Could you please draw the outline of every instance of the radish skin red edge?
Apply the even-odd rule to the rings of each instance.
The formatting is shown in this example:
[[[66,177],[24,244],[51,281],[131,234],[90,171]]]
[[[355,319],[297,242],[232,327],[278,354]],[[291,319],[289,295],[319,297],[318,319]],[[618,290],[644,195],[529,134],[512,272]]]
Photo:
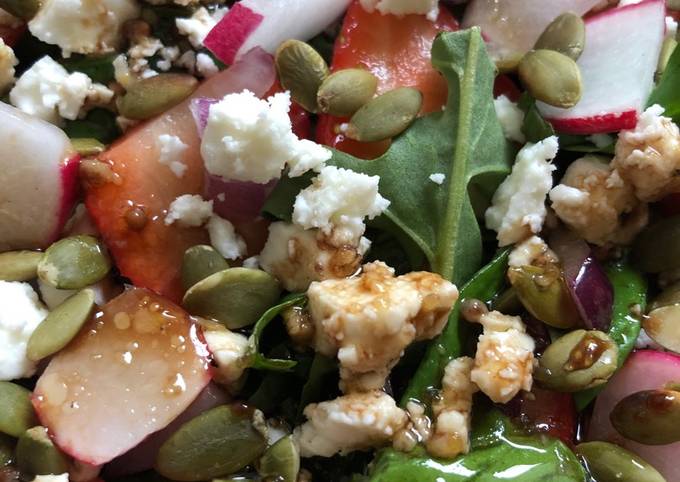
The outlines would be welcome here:
[[[49,242],[54,242],[59,238],[63,228],[70,217],[77,198],[79,184],[78,183],[79,178],[78,174],[81,157],[78,153],[63,162],[60,172],[60,178],[63,195],[61,210],[59,214],[59,219],[54,232]]]
[[[676,463],[680,452],[680,442],[666,445],[645,445],[626,439],[615,430],[610,421],[609,416],[615,405],[626,396],[639,391],[663,388],[666,383],[680,381],[680,356],[672,353],[649,350],[639,350],[632,353],[620,370],[611,378],[596,400],[587,435],[588,440],[608,441],[619,445],[637,454],[655,467],[668,481],[680,481],[680,464]]]
[[[583,94],[578,104],[571,109],[561,109],[539,102],[537,106],[542,114],[558,132],[581,135],[612,132],[635,127],[638,116],[644,108],[653,87],[654,76],[664,37],[666,8],[664,0],[645,0],[640,3],[609,9],[585,19],[586,27],[585,49],[577,62],[582,73]]]
[[[237,2],[208,34],[204,41],[204,45],[224,63],[227,65],[233,64],[241,47],[252,33],[257,29],[264,17]]]

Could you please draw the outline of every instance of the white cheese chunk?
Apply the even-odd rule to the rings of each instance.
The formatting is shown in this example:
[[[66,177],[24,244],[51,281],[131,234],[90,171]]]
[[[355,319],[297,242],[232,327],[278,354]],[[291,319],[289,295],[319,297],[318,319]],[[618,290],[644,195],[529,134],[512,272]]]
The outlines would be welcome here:
[[[442,185],[445,179],[445,174],[441,173],[434,173],[429,176],[429,180],[438,185]]]
[[[33,332],[48,313],[40,302],[36,293],[29,283],[0,281],[0,381],[5,381],[32,376],[36,369],[36,364],[28,359],[26,353],[27,342]]]
[[[200,195],[192,195],[186,194],[178,197],[171,203],[164,221],[166,225],[170,225],[176,222],[181,226],[186,227],[197,227],[203,225],[212,215],[213,202],[204,200]]]
[[[42,475],[36,475],[32,482],[69,482],[69,474],[67,473],[56,475],[52,474]]]
[[[524,112],[513,102],[506,95],[501,95],[493,101],[496,113],[504,134],[507,139],[520,143],[525,143],[525,137],[521,129],[524,121]]]
[[[202,47],[204,39],[208,34],[222,18],[227,12],[228,8],[218,8],[212,14],[204,7],[199,7],[190,18],[178,18],[175,20],[176,26],[180,34],[185,35],[193,46],[197,49]]]
[[[40,9],[33,19],[28,23],[30,32],[39,39],[50,44],[56,44],[62,49],[64,56],[69,56],[71,52],[84,54],[103,53],[115,50],[122,41],[122,27],[125,22],[138,17],[140,12],[137,2],[132,0],[44,0]]]
[[[208,222],[207,227],[209,233],[211,245],[226,259],[236,259],[246,255],[246,242],[235,231],[234,226],[227,220],[213,214]]]
[[[290,176],[300,175],[310,169],[319,170],[332,155],[329,150],[310,141],[301,141],[294,135],[288,113],[290,106],[290,93],[278,93],[266,100],[259,99],[251,92],[246,90],[241,93],[227,95],[219,102],[211,106],[201,145],[201,152],[207,170],[211,173],[230,180],[249,181],[262,184],[279,177],[287,162],[291,167]]]
[[[188,147],[179,137],[167,134],[161,134],[157,140],[157,146],[159,150],[159,157],[158,159],[160,163],[169,167],[176,177],[181,178],[187,170],[187,166],[182,160],[183,155]]]
[[[230,385],[237,382],[248,366],[247,358],[248,338],[242,335],[224,328],[215,330],[204,330],[203,333],[206,343],[213,357],[213,361],[217,364],[218,372],[215,377],[218,382]]]
[[[195,67],[198,74],[203,77],[208,78],[215,74],[219,72],[219,69],[213,60],[210,56],[204,53],[198,53],[196,57],[196,62]]]

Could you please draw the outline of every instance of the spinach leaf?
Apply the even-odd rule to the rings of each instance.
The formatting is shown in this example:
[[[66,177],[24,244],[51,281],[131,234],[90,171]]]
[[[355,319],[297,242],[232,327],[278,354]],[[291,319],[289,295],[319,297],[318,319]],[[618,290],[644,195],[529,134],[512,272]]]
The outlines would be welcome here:
[[[111,111],[101,108],[96,108],[87,113],[84,119],[71,120],[67,120],[63,128],[64,132],[71,138],[92,138],[96,139],[104,144],[108,144],[112,142],[120,136],[120,130],[116,123],[116,115]]]
[[[435,39],[432,49],[432,63],[446,78],[448,85],[448,102],[443,112],[434,113],[416,120],[409,129],[395,139],[387,153],[372,161],[362,160],[335,150],[329,164],[380,177],[380,193],[392,202],[381,220],[403,236],[425,256],[432,270],[457,283],[467,280],[480,266],[482,259],[482,237],[470,197],[470,191],[476,190],[491,194],[509,171],[513,148],[504,138],[493,104],[493,87],[495,68],[488,56],[478,27],[462,31],[442,33]],[[294,188],[285,178],[277,186],[264,209],[270,213],[289,216],[295,195],[304,181],[296,179]],[[443,173],[447,178],[442,186],[428,180],[432,173]]]
[[[297,419],[299,424],[304,418],[302,412],[307,405],[324,399],[328,399],[329,391],[325,389],[329,378],[331,378],[334,386],[337,390],[339,376],[337,363],[335,359],[323,355],[319,353],[315,353],[307,378],[307,380],[302,389],[300,396],[299,410]]]
[[[524,482],[536,482],[548,480],[556,482],[570,482],[587,480],[584,471],[575,455],[561,441],[540,435],[526,436],[519,433],[506,418],[496,410],[485,411],[473,423],[473,436],[471,440],[471,452],[460,456],[452,460],[440,460],[429,458],[421,447],[407,454],[391,449],[384,449],[375,461],[369,480],[373,482],[393,482],[407,480],[422,482],[452,482],[467,481],[486,482],[506,480],[520,480]]]
[[[555,134],[552,125],[543,118],[537,108],[535,99],[525,92],[520,99],[519,106],[525,113],[525,115],[521,129],[528,142],[536,143]]]
[[[609,334],[619,347],[618,366],[621,367],[634,347],[635,341],[640,331],[640,319],[631,313],[631,307],[638,305],[644,311],[646,303],[647,285],[646,279],[640,273],[624,263],[621,262],[608,266],[606,271],[614,289],[614,297],[612,317],[612,322],[609,330]],[[574,397],[577,409],[582,410],[594,399],[604,386],[604,385],[575,394]]]
[[[113,61],[117,54],[116,53],[97,56],[73,55],[69,58],[61,59],[60,62],[68,72],[81,72],[89,76],[95,82],[107,84],[114,79],[114,72]]]
[[[280,359],[273,359],[265,357],[260,351],[260,340],[265,329],[274,318],[287,308],[297,305],[302,306],[306,302],[306,298],[304,294],[290,294],[283,299],[280,303],[268,309],[255,324],[253,331],[249,338],[248,345],[248,356],[251,362],[251,367],[256,369],[278,371],[287,371],[293,368],[298,363],[294,360]]]
[[[680,48],[676,48],[671,56],[662,76],[655,89],[653,90],[647,103],[648,106],[658,104],[665,108],[665,115],[672,118],[674,122],[680,123],[680,89],[677,88],[680,83]]]

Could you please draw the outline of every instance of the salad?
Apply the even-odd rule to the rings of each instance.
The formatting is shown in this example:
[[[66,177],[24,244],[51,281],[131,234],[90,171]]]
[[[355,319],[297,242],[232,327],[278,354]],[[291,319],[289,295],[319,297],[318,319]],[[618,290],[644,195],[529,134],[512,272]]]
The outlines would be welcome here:
[[[680,413],[680,49],[676,49],[680,2],[663,0],[0,0],[0,481],[52,482],[125,481],[409,482],[512,481],[680,482]]]

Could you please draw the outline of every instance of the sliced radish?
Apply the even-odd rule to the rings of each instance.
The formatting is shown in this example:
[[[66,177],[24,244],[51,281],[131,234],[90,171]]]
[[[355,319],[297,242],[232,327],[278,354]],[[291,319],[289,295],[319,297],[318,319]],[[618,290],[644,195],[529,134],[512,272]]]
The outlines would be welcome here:
[[[93,465],[103,464],[137,445],[149,435],[165,427],[187,408],[210,381],[208,350],[201,339],[199,329],[181,308],[144,289],[132,288],[106,304],[73,341],[53,358],[37,383],[32,401],[42,424],[47,427],[61,449],[78,460]]]
[[[616,403],[628,395],[643,390],[662,388],[667,382],[680,382],[680,356],[671,353],[648,350],[641,350],[633,353],[621,368],[610,380],[596,400],[594,409],[588,432],[588,440],[610,441],[634,452],[651,464],[669,481],[680,481],[680,466],[676,461],[680,455],[680,442],[667,445],[657,445],[653,446],[640,444],[624,438],[614,429],[609,420],[609,416]]]
[[[279,0],[275,2],[268,0],[243,0],[236,3],[211,31],[204,41],[204,45],[226,64],[231,64],[254,47],[260,47],[272,54],[281,42],[288,39],[308,40],[322,31],[341,15],[349,4],[351,0]]]
[[[463,21],[463,27],[479,26],[487,43],[487,47],[494,58],[501,62],[515,62],[528,51],[532,49],[537,39],[550,22],[564,12],[571,12],[582,15],[598,4],[600,0],[472,0],[466,9]]]
[[[66,135],[57,127],[40,119],[28,115],[5,103],[0,102],[0,177],[0,250],[46,247],[57,237],[72,211],[77,193],[78,166],[79,156],[74,152]]]
[[[577,62],[582,73],[583,95],[578,104],[571,109],[560,109],[538,102],[538,106],[544,117],[550,121],[558,132],[574,134],[589,134],[610,132],[632,128],[636,125],[638,115],[643,109],[653,87],[653,80],[665,33],[665,0],[646,0],[639,3],[607,10],[586,20],[586,38],[585,49]]]

